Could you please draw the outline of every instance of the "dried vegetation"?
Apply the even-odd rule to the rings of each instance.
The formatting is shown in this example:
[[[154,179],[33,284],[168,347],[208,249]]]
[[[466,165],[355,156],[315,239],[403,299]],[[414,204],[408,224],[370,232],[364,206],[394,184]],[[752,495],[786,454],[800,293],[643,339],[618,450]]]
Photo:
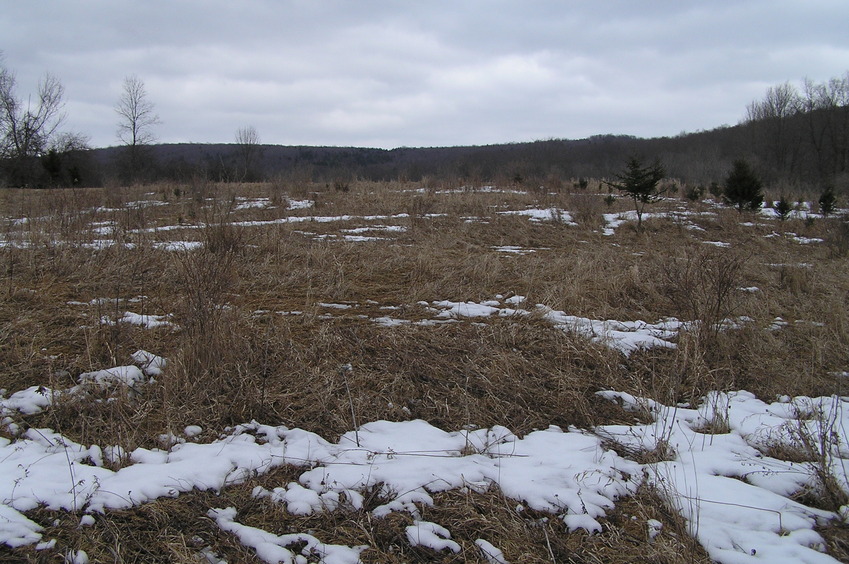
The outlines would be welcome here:
[[[41,414],[20,417],[19,425],[51,427],[82,443],[117,444],[127,449],[157,446],[158,436],[196,423],[210,432],[251,420],[301,427],[333,440],[358,422],[420,418],[447,430],[499,424],[521,434],[553,424],[582,426],[633,421],[633,415],[595,397],[594,391],[611,388],[666,401],[694,401],[711,390],[745,389],[770,400],[777,394],[844,394],[842,373],[849,363],[848,278],[849,232],[843,219],[787,220],[779,226],[685,199],[658,204],[652,211],[686,210],[690,215],[648,219],[640,233],[626,222],[611,236],[601,235],[605,213],[625,211],[622,203],[605,204],[604,195],[475,190],[445,191],[397,183],[353,183],[344,191],[321,185],[163,185],[141,189],[0,192],[5,244],[0,249],[0,386],[12,392],[35,384],[68,389],[82,372],[126,363],[134,350],[146,349],[170,359],[168,374],[139,394],[127,388],[109,401],[95,401],[102,390],[67,398]],[[483,561],[472,541],[492,536],[511,562],[705,561],[703,552],[649,490],[619,503],[599,535],[570,534],[552,516],[521,514],[499,492],[439,494],[436,505],[422,508],[423,518],[448,525],[463,550],[457,555],[412,548],[400,540],[411,518],[404,513],[376,520],[365,511],[298,518],[249,496],[253,485],[275,486],[297,478],[297,471],[283,469],[220,493],[198,492],[105,515],[83,533],[72,519],[42,509],[32,514],[64,548],[84,548],[95,562],[194,562],[202,545],[235,563],[256,558],[204,517],[209,507],[235,506],[244,522],[276,532],[320,530],[325,542],[372,546],[362,555],[365,562]],[[595,319],[655,321],[669,316],[701,322],[681,335],[677,349],[651,349],[626,356],[579,335],[555,330],[539,316],[485,319],[479,323],[416,324],[433,316],[423,303],[437,300],[482,301],[498,296],[525,295],[527,302]],[[126,311],[170,317],[174,325],[154,328],[110,322]],[[565,225],[557,214],[539,221],[501,212],[530,208],[571,211],[578,226]],[[41,560],[47,554],[0,548],[0,561]],[[662,520],[665,532],[651,543],[644,532],[647,518]],[[846,535],[832,530],[828,540],[845,555]],[[783,231],[825,240],[825,244],[801,244]],[[286,207],[289,200],[311,199],[312,208]],[[403,323],[389,328],[374,321],[384,315]],[[743,316],[751,321],[731,326],[725,321]],[[346,234],[373,238],[363,241],[343,239]]]

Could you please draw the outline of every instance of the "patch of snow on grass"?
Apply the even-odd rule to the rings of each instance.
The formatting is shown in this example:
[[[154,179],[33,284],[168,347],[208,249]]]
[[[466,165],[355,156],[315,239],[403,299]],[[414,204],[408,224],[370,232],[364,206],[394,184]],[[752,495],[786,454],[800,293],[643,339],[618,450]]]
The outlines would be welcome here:
[[[237,211],[249,209],[264,209],[270,207],[271,203],[269,198],[253,198],[253,199],[241,197],[237,197],[237,203],[234,209]]]
[[[560,223],[572,226],[578,225],[573,219],[570,212],[556,208],[543,209],[535,208],[531,209],[503,211],[498,213],[504,215],[518,215],[527,217],[534,222],[549,222]]]
[[[146,375],[155,377],[161,375],[163,370],[167,364],[167,360],[152,353],[143,350],[139,350],[134,353],[131,356],[133,360],[142,370]]]
[[[669,318],[652,324],[641,321],[625,322],[614,320],[595,320],[576,316],[568,315],[561,311],[556,311],[542,305],[537,305],[538,310],[542,312],[544,317],[558,328],[568,331],[572,331],[591,340],[602,343],[627,355],[640,348],[650,348],[654,347],[669,348],[675,348],[676,344],[670,341],[676,337],[683,324],[675,318]]]
[[[305,469],[298,480],[271,492],[256,487],[253,495],[286,504],[290,512],[305,515],[340,508],[343,499],[354,508],[362,507],[362,492],[380,486],[388,502],[372,511],[375,517],[406,510],[417,521],[407,530],[409,542],[453,552],[456,544],[444,528],[421,519],[417,505],[434,503],[431,493],[461,488],[484,491],[494,487],[524,507],[555,514],[570,529],[601,530],[600,518],[645,481],[660,491],[668,506],[690,523],[690,530],[714,560],[725,563],[766,561],[812,563],[833,561],[820,551],[825,543],[814,527],[842,517],[837,512],[811,508],[793,500],[799,492],[817,490],[816,463],[785,461],[765,454],[772,444],[792,448],[796,430],[802,429],[816,437],[822,432],[837,486],[849,492],[844,468],[849,464],[849,410],[844,397],[786,398],[768,405],[748,392],[711,392],[698,407],[669,406],[621,392],[607,391],[598,395],[650,416],[652,423],[602,426],[586,431],[551,427],[519,437],[503,426],[448,432],[420,420],[399,422],[373,421],[345,434],[334,444],[309,431],[256,423],[240,425],[208,444],[169,440],[166,449],[136,448],[118,471],[103,467],[103,459],[113,460],[110,448],[87,447],[49,429],[28,429],[15,440],[0,438],[0,541],[14,547],[41,541],[41,529],[20,513],[42,506],[48,509],[90,513],[129,507],[194,490],[219,490],[288,463]],[[236,509],[211,509],[209,514],[222,530],[234,534],[261,559],[271,562],[316,558],[325,562],[356,562],[364,547],[325,545],[309,534],[277,535],[236,522]],[[80,380],[136,382],[144,375],[134,366],[87,373]],[[625,452],[659,452],[659,461],[643,464],[624,458],[608,446],[612,440]],[[504,557],[485,541],[476,543],[490,562],[502,562]],[[653,328],[665,332],[678,322]],[[466,302],[449,302],[449,309]]]
[[[117,323],[125,323],[140,326],[148,329],[160,327],[172,327],[175,325],[170,321],[168,321],[169,315],[155,315],[139,314],[127,311],[116,322],[107,317],[102,317],[101,322],[106,325],[114,325]]]
[[[97,371],[82,373],[78,378],[80,383],[95,383],[101,386],[107,386],[115,384],[130,386],[145,381],[145,377],[142,371],[136,366],[120,366]]]
[[[501,550],[497,548],[489,542],[483,539],[477,539],[475,542],[482,554],[489,564],[508,564]]]
[[[794,241],[800,244],[811,244],[820,243],[824,242],[824,239],[816,237],[811,238],[800,236],[793,234],[794,235],[790,238]]]
[[[660,491],[670,507],[688,521],[691,531],[715,561],[722,562],[833,562],[819,551],[826,545],[814,528],[836,517],[835,513],[808,507],[793,500],[795,495],[816,484],[816,472],[810,463],[794,463],[766,456],[761,452],[770,444],[785,443],[792,447],[792,434],[787,431],[799,424],[797,417],[806,415],[800,407],[808,404],[810,397],[767,404],[747,392],[711,393],[697,409],[666,406],[618,392],[599,392],[603,396],[652,415],[654,422],[644,425],[613,425],[598,427],[595,431],[627,448],[648,452],[668,452],[667,459],[644,466],[648,482]],[[840,437],[831,455],[837,458],[838,469],[849,462],[839,445],[845,443],[849,419],[849,410],[842,410],[843,399],[818,398],[812,402],[816,410],[824,410],[825,420],[833,422],[825,432]],[[849,492],[844,472],[840,471],[839,486]],[[717,425],[715,435],[701,432]],[[816,425],[813,419],[802,423]]]
[[[325,544],[312,535],[302,533],[294,534],[276,535],[260,529],[242,524],[235,521],[237,513],[234,507],[221,509],[209,509],[208,516],[213,519],[221,530],[235,535],[243,545],[253,549],[259,559],[269,563],[295,563],[317,561],[326,564],[359,564],[360,555],[367,547],[363,546],[355,547]]]
[[[449,531],[438,524],[426,521],[420,521],[416,520],[412,526],[406,527],[406,535],[408,540],[412,546],[423,546],[436,551],[449,550],[456,553],[461,551],[460,545],[454,541],[450,540],[451,536]]]
[[[537,252],[537,249],[532,249],[509,245],[505,245],[503,246],[493,246],[492,249],[501,252],[512,254],[516,254],[523,255]]]
[[[203,247],[203,242],[199,241],[162,241],[160,242],[154,242],[152,245],[154,249],[169,251],[192,251]]]
[[[41,540],[41,535],[42,527],[29,519],[18,511],[8,505],[0,504],[0,542],[12,548],[23,546],[35,543]]]
[[[15,411],[26,415],[39,413],[52,404],[54,393],[50,390],[41,386],[32,386],[28,388],[14,393],[8,399],[4,399],[0,395],[0,415],[6,416],[10,411]]]

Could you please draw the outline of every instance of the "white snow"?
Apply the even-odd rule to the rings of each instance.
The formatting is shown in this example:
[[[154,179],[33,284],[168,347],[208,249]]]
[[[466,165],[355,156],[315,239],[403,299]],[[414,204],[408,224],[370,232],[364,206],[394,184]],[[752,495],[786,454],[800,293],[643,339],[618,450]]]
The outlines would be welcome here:
[[[648,529],[647,533],[650,540],[654,540],[658,536],[662,530],[663,526],[661,522],[655,519],[649,519],[646,523]]]
[[[475,542],[484,558],[488,561],[489,564],[508,564],[508,562],[505,558],[501,550],[497,548],[492,544],[490,542],[483,539],[477,539]]]
[[[183,433],[188,438],[193,438],[199,435],[203,432],[203,427],[196,425],[190,425],[185,427]]]
[[[831,437],[828,451],[840,487],[849,492],[845,469],[849,456],[846,447],[849,411],[843,409],[846,398],[796,398],[790,401],[766,404],[747,392],[711,393],[697,409],[670,407],[617,392],[604,392],[603,396],[651,414],[655,423],[633,426],[603,426],[595,430],[600,434],[625,445],[650,451],[663,445],[672,451],[670,459],[645,466],[646,480],[664,494],[669,506],[689,522],[690,531],[717,562],[753,562],[761,558],[771,562],[833,562],[832,558],[821,553],[825,542],[813,528],[835,518],[834,513],[807,507],[793,500],[796,493],[816,487],[816,470],[811,463],[792,463],[762,454],[772,443],[793,446],[791,430],[801,423],[815,437]],[[712,425],[728,428],[727,432],[712,434],[702,432]]]
[[[490,304],[482,304],[471,302],[454,302],[447,300],[434,302],[433,305],[444,309],[436,317],[443,318],[472,317],[486,317],[494,314],[498,314],[500,310],[497,306]]]
[[[672,341],[684,324],[673,318],[668,318],[652,324],[643,321],[625,322],[614,320],[594,320],[576,316],[568,315],[561,311],[556,311],[538,304],[538,310],[542,312],[545,319],[551,322],[558,328],[575,333],[601,343],[618,350],[626,355],[640,348],[650,348],[654,347],[673,348],[677,345]]]
[[[122,317],[114,321],[107,317],[102,317],[101,322],[106,325],[114,325],[117,323],[125,323],[140,326],[145,328],[170,327],[175,325],[167,319],[171,316],[165,315],[155,315],[139,314],[127,311],[123,313]]]
[[[143,350],[139,350],[131,355],[131,357],[135,363],[139,366],[146,375],[154,377],[161,375],[167,364],[167,360],[154,354]]]
[[[600,519],[645,481],[661,491],[670,509],[681,514],[700,543],[718,562],[829,562],[834,560],[820,552],[825,542],[813,528],[843,515],[804,506],[793,499],[799,491],[818,487],[814,463],[789,462],[766,455],[771,444],[791,447],[799,433],[828,438],[824,446],[837,486],[849,492],[845,469],[849,459],[849,411],[844,397],[786,398],[768,405],[747,392],[710,393],[697,408],[670,406],[610,390],[599,395],[648,414],[655,420],[648,424],[603,426],[589,430],[550,428],[518,437],[502,426],[447,432],[420,420],[370,422],[330,443],[312,432],[251,422],[228,430],[221,438],[205,444],[170,440],[166,449],[135,449],[116,471],[103,467],[103,460],[121,460],[114,447],[83,446],[49,429],[28,429],[14,440],[0,438],[0,522],[0,541],[12,546],[41,542],[41,528],[21,513],[37,507],[94,514],[109,509],[125,509],[163,497],[173,497],[196,489],[217,491],[283,464],[304,468],[298,480],[269,491],[258,487],[253,491],[298,515],[362,508],[364,489],[380,487],[386,502],[372,511],[376,519],[395,511],[408,511],[416,522],[406,530],[409,543],[456,552],[460,547],[443,526],[422,519],[417,506],[434,504],[431,493],[460,488],[483,491],[495,488],[524,507],[557,515],[569,530],[601,531]],[[233,509],[209,509],[221,530],[234,534],[262,560],[298,562],[300,558],[321,557],[326,562],[355,562],[364,548],[327,545],[307,533],[280,536],[240,524]],[[1,401],[4,413],[49,408],[50,391],[29,389]],[[134,365],[82,374],[81,381],[144,384],[144,374]],[[653,451],[665,446],[667,458],[643,466],[610,450],[608,441],[616,441],[626,448]],[[503,554],[480,538],[476,543],[490,562],[504,562]],[[136,356],[143,361],[157,356],[140,350]],[[657,524],[648,523],[650,537],[660,532]],[[446,312],[467,303],[442,304]],[[198,429],[185,428],[185,436],[196,436]]]
[[[41,386],[30,386],[32,387],[14,393],[7,399],[0,398],[0,415],[5,415],[11,411],[16,411],[25,414],[31,414],[38,413],[49,406],[52,402],[53,395],[52,391]]]
[[[430,522],[416,520],[413,525],[406,527],[406,535],[408,540],[412,546],[424,546],[432,549],[436,551],[447,550],[457,553],[461,551],[460,545],[451,540],[451,536],[448,530],[438,524]]]
[[[35,543],[41,540],[41,535],[42,527],[32,521],[10,506],[4,504],[0,504],[0,542],[8,546],[13,548]]]
[[[136,366],[131,365],[129,366],[121,366],[98,371],[88,372],[80,374],[79,379],[79,383],[95,383],[101,386],[107,386],[115,384],[120,384],[128,386],[132,386],[137,383],[145,381],[145,377],[142,371]]]
[[[795,235],[791,238],[796,242],[802,244],[811,244],[820,243],[824,242],[824,239],[815,237],[811,238],[800,236]]]
[[[164,242],[154,242],[153,247],[160,250],[171,251],[192,251],[203,247],[204,243],[200,241],[166,241]]]
[[[627,355],[641,348],[675,348],[679,331],[691,328],[695,322],[684,322],[670,317],[651,323],[643,321],[596,320],[572,315],[539,304],[533,309],[558,329],[571,332],[617,350]],[[516,307],[525,302],[524,296],[514,296],[506,299],[501,298],[479,302],[467,301],[438,300],[431,303],[424,302],[419,304],[434,314],[434,318],[413,321],[385,316],[370,318],[373,322],[388,328],[404,325],[430,325],[455,322],[465,319],[481,320],[490,317],[496,317],[520,319],[531,314],[532,310]],[[721,322],[720,327],[727,330],[737,328],[751,319],[741,317],[737,319],[726,319]],[[339,310],[350,310],[357,306],[353,304],[318,303],[321,307]]]
[[[549,222],[560,223],[572,226],[578,225],[573,219],[571,214],[567,211],[558,208],[540,209],[535,207],[530,209],[502,211],[497,213],[505,215],[519,215],[528,217],[532,222]]]
[[[253,209],[257,208],[262,209],[270,207],[271,203],[270,198],[255,198],[251,199],[249,198],[239,197],[236,199],[237,203],[234,209],[238,211],[240,210]]]
[[[297,534],[275,535],[260,529],[241,524],[235,521],[237,513],[234,507],[220,509],[209,509],[208,516],[215,520],[221,530],[236,535],[242,544],[253,549],[259,559],[269,563],[305,563],[315,558],[325,564],[358,564],[360,560],[359,555],[367,546],[353,547],[325,544],[312,535],[301,533]],[[305,544],[297,553],[286,548],[297,544]]]
[[[492,249],[501,252],[510,254],[523,255],[529,254],[537,252],[537,249],[525,248],[517,246],[509,245],[504,245],[500,246],[493,246]]]

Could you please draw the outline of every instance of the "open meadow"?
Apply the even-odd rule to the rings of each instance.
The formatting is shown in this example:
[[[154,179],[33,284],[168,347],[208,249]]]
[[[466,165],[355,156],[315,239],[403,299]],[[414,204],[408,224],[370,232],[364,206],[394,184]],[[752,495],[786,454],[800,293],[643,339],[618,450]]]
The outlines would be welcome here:
[[[438,183],[262,184],[161,184],[131,188],[0,191],[0,561],[58,562],[513,562],[829,562],[849,560],[849,276],[849,228],[842,210],[823,218],[814,203],[800,201],[785,220],[769,208],[742,213],[709,199],[688,199],[686,187],[648,207],[639,230],[629,200],[608,198],[607,186],[594,181],[531,190],[523,185],[468,187]]]

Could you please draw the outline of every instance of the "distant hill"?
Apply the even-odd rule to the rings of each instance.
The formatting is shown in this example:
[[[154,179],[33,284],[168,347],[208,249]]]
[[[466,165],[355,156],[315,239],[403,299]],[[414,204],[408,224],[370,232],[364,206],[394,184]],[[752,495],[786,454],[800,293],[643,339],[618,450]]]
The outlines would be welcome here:
[[[250,166],[246,167],[238,144],[161,144],[144,147],[142,158],[136,160],[130,175],[126,147],[111,147],[54,155],[49,163],[45,160],[28,162],[36,186],[87,186],[118,185],[133,181],[149,182],[167,180],[183,182],[205,179],[213,182],[274,180],[335,183],[356,180],[383,180],[436,181],[455,185],[518,184],[533,188],[588,178],[610,178],[621,170],[631,155],[662,162],[671,178],[705,186],[722,182],[736,159],[747,159],[769,187],[786,192],[799,189],[822,191],[827,185],[844,194],[849,190],[849,116],[844,130],[833,127],[837,110],[830,113],[816,111],[799,113],[780,119],[750,120],[742,124],[668,137],[646,139],[620,135],[599,135],[579,140],[553,139],[530,142],[472,146],[379,149],[375,148],[259,145]],[[824,133],[818,137],[810,135],[818,126]]]
[[[736,154],[734,141],[740,137],[739,126],[669,138],[643,139],[630,136],[601,135],[579,140],[558,139],[480,146],[381,149],[369,148],[261,145],[253,169],[255,179],[270,179],[289,176],[321,182],[356,179],[379,180],[403,179],[417,181],[427,178],[482,182],[499,181],[543,182],[554,177],[566,180],[581,177],[607,177],[621,169],[626,158],[632,154],[662,159],[671,175],[695,182],[708,182],[723,176]],[[238,144],[154,144],[148,148],[152,166],[147,172],[151,177],[184,180],[200,175],[215,180],[238,180]],[[123,146],[90,150],[90,155],[101,177],[117,174]]]

